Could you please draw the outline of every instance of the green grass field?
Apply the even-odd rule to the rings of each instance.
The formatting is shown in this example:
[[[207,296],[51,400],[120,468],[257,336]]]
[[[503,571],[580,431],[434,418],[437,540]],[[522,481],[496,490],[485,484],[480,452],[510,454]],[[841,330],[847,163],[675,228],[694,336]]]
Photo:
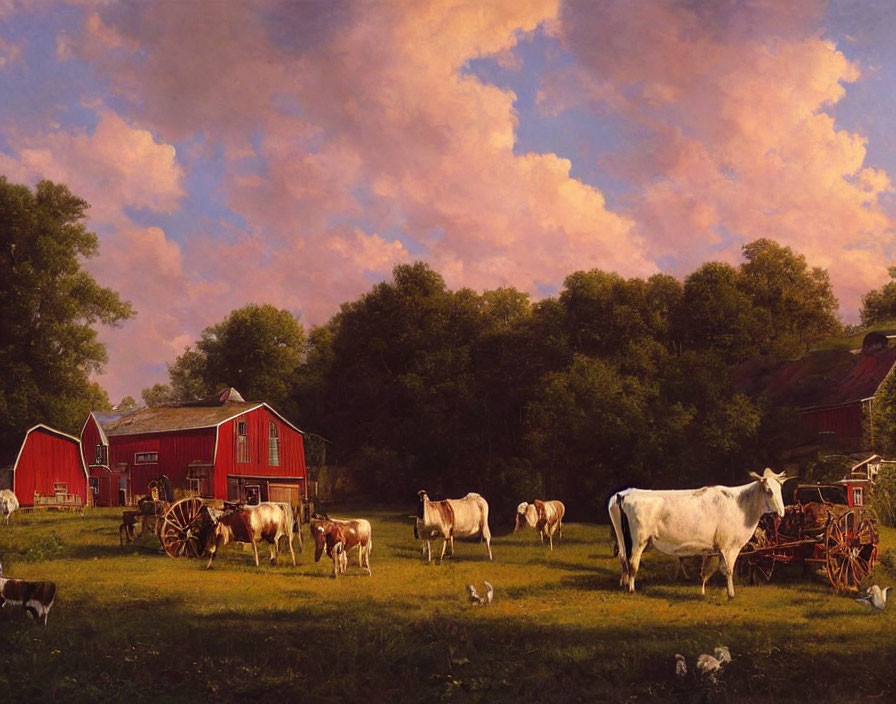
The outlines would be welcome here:
[[[282,554],[278,566],[254,567],[251,551],[229,545],[208,572],[204,560],[170,559],[149,536],[136,546],[119,547],[117,528],[120,511],[97,509],[83,515],[15,514],[8,528],[0,523],[0,555],[7,577],[54,580],[60,589],[46,629],[9,606],[0,613],[0,700],[55,702],[107,700],[127,702],[248,701],[351,702],[483,701],[494,702],[752,701],[896,701],[894,611],[877,613],[833,592],[826,582],[794,570],[777,572],[772,585],[753,587],[737,583],[737,597],[729,602],[718,575],[702,599],[698,584],[673,580],[674,561],[651,551],[644,557],[637,595],[625,595],[618,586],[618,562],[612,555],[607,525],[569,524],[553,554],[539,544],[534,531],[509,535],[510,518],[492,517],[494,563],[479,543],[457,542],[456,556],[442,565],[426,565],[412,536],[411,508],[330,512],[365,517],[373,524],[372,577],[350,566],[349,574],[334,581],[327,558],[315,564],[309,539],[295,569]],[[734,658],[716,688],[674,681],[674,653],[683,653],[689,661],[721,644],[728,645]],[[486,579],[495,585],[495,604],[475,608],[466,601],[465,585],[472,582],[481,590]],[[881,554],[896,548],[896,530],[882,529]],[[883,585],[895,583],[894,574],[879,564],[874,580]]]

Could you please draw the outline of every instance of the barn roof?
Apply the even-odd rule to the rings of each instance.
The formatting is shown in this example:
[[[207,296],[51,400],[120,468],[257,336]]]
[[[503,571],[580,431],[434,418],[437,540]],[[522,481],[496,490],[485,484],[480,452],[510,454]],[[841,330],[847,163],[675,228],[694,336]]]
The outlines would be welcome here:
[[[734,385],[740,391],[752,396],[763,396],[775,405],[796,407],[805,410],[837,407],[873,398],[881,384],[896,363],[896,346],[856,351],[841,348],[813,352],[801,359],[770,366],[754,359],[734,371]]]
[[[127,413],[93,413],[104,434],[110,437],[213,428],[224,422],[261,407],[265,407],[273,414],[298,432],[302,432],[267,404],[262,402],[247,402],[233,389],[229,389],[215,397],[199,402],[169,406],[143,408]]]

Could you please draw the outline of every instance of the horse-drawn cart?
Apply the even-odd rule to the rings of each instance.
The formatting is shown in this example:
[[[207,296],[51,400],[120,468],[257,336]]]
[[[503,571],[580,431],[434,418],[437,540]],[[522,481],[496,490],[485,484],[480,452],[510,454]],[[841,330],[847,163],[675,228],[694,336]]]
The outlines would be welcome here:
[[[879,539],[876,516],[871,510],[859,505],[850,505],[846,492],[836,485],[801,485],[794,490],[794,502],[786,507],[783,519],[771,514],[764,515],[753,537],[742,550],[738,559],[738,573],[754,584],[770,582],[776,565],[801,564],[805,570],[824,572],[834,589],[839,592],[857,591],[870,575],[877,560]]]

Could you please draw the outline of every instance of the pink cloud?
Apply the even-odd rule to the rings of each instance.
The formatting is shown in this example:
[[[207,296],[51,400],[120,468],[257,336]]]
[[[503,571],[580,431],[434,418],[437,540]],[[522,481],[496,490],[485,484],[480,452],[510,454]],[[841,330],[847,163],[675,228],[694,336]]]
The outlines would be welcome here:
[[[589,104],[597,111],[612,110],[651,134],[635,152],[625,152],[606,162],[628,180],[641,185],[626,205],[652,256],[676,256],[684,273],[704,259],[708,247],[728,246],[735,252],[743,242],[769,236],[804,253],[812,264],[830,268],[837,293],[845,309],[855,314],[861,294],[886,279],[886,255],[893,243],[893,223],[880,198],[893,189],[888,173],[865,168],[866,146],[863,136],[839,129],[825,110],[845,97],[844,84],[860,80],[860,70],[821,35],[819,24],[823,7],[819,2],[682,5],[611,2],[569,4],[555,30],[581,63],[574,73],[557,77],[562,90],[549,84],[542,88],[542,104],[555,112],[566,107],[563,101],[576,83],[587,98],[577,97],[578,105]],[[595,75],[605,77],[599,84],[575,79]]]

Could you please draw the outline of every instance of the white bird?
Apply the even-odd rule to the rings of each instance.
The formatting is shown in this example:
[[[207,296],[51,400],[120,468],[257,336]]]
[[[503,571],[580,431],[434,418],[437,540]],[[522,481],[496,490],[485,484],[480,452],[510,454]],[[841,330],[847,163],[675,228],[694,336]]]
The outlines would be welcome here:
[[[863,597],[854,599],[858,602],[865,604],[877,610],[882,611],[885,609],[888,591],[893,587],[880,588],[877,584],[871,586]]]
[[[474,585],[469,583],[466,588],[468,594],[468,598],[470,602],[478,605],[483,603],[483,599],[478,593]]]
[[[675,654],[675,676],[678,678],[683,678],[687,676],[687,665],[684,656],[680,654]]]
[[[722,664],[717,658],[704,653],[699,656],[696,662],[696,667],[701,676],[713,682],[715,681],[717,676],[721,670]]]
[[[726,646],[717,646],[714,651],[715,658],[719,661],[720,665],[723,665],[731,662],[732,659],[729,648]]]
[[[486,589],[486,595],[484,599],[484,604],[492,604],[494,597],[494,588],[492,584],[487,581],[484,582]]]

